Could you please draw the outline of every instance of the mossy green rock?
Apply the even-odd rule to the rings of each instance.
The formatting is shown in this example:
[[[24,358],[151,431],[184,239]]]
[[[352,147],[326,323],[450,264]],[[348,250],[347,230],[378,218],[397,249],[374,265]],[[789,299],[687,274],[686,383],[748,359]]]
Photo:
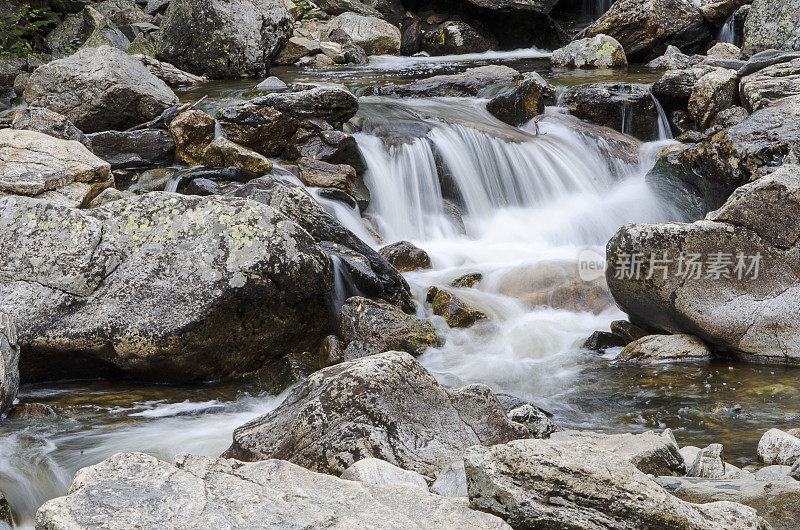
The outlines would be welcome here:
[[[10,196],[0,199],[0,246],[18,250],[0,255],[0,270],[7,271],[0,289],[0,310],[15,316],[22,353],[21,373],[23,381],[70,377],[94,378],[102,375],[170,382],[232,378],[255,371],[267,360],[316,347],[330,331],[327,300],[332,289],[331,264],[308,233],[269,206],[242,198],[200,197],[155,192],[115,201],[87,211],[61,207],[30,198]]]

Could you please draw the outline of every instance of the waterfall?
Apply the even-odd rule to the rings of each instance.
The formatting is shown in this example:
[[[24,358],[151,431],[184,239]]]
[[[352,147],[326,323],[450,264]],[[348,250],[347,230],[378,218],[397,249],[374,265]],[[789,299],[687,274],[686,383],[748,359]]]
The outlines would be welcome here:
[[[583,0],[582,9],[583,15],[594,20],[602,16],[611,6],[614,0]]]
[[[718,35],[717,40],[720,42],[735,44],[736,39],[735,32],[735,13],[728,18],[722,27]]]
[[[658,116],[657,126],[658,130],[658,140],[670,140],[674,138],[671,129],[669,121],[663,107],[655,96],[651,92],[651,97],[654,103]]]

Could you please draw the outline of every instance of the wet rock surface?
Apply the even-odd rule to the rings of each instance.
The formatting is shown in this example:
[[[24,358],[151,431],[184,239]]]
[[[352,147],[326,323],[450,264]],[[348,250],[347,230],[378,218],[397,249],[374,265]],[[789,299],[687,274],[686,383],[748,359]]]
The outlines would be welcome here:
[[[15,322],[8,314],[0,312],[0,419],[12,408],[16,399],[20,384],[19,367],[20,351],[17,341],[17,332]],[[6,521],[2,514],[2,507],[0,507],[0,522]],[[0,491],[0,504],[5,501]]]

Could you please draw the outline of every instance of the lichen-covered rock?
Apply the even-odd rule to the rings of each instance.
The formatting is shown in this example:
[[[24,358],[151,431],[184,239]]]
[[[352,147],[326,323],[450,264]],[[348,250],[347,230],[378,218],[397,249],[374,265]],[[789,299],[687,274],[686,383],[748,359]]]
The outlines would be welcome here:
[[[442,289],[438,289],[434,297],[432,303],[433,312],[437,315],[442,316],[450,327],[466,328],[471,326],[477,322],[482,320],[489,319],[487,315],[481,311],[473,307],[464,300],[451,292]]]
[[[378,94],[405,97],[435,97],[439,96],[462,97],[476,96],[485,88],[495,85],[512,85],[523,77],[518,71],[506,66],[492,65],[472,68],[462,73],[432,76],[403,85],[389,84],[378,89]]]
[[[551,439],[567,443],[584,443],[589,444],[598,449],[611,452],[617,457],[625,460],[631,463],[643,473],[657,475],[676,475],[681,476],[686,473],[686,466],[674,438],[669,430],[659,435],[651,431],[638,434],[625,433],[612,435],[592,432],[566,430],[551,434]]]
[[[465,449],[473,445],[489,445],[527,436],[525,426],[509,421],[491,390],[482,385],[474,385],[453,391],[446,390],[409,354],[398,352],[386,352],[330,367],[315,373],[295,387],[280,406],[273,411],[236,429],[233,436],[233,443],[224,456],[250,461],[272,458],[281,458],[319,472],[340,474],[354,463],[366,457],[379,458],[399,467],[431,477],[451,462],[461,457]]]
[[[593,37],[576,40],[564,47],[554,51],[551,57],[551,62],[554,66],[584,68],[611,68],[628,66],[627,59],[622,45],[613,38],[603,34],[598,34]]]
[[[375,458],[365,458],[355,463],[349,467],[342,473],[340,478],[347,480],[357,481],[368,485],[385,486],[395,486],[407,488],[415,488],[427,491],[428,487],[427,482],[423,476],[413,471],[404,470],[385,461]]]
[[[191,109],[183,112],[170,121],[168,131],[175,144],[175,159],[192,166],[202,164],[206,148],[211,144],[215,137],[216,122],[213,118],[201,110]]]
[[[256,176],[268,173],[273,169],[273,164],[271,160],[262,155],[222,137],[214,139],[203,151],[202,158],[205,164],[218,167],[235,167],[243,169]]]
[[[92,148],[91,141],[65,116],[56,112],[44,108],[36,107],[27,107],[15,113],[12,124],[12,129],[37,131],[64,140],[74,140],[84,144],[91,152]]]
[[[3,129],[0,133],[0,197],[7,194],[29,196],[47,200],[54,203],[75,207],[84,206],[103,190],[113,184],[113,180],[108,163],[90,152],[84,145],[76,141],[58,139],[43,133],[25,130]]]
[[[663,55],[654,59],[648,63],[648,67],[667,70],[680,69],[688,69],[702,62],[706,57],[698,54],[690,55],[683,54],[676,46],[668,45]]]
[[[754,0],[744,26],[744,41],[742,47],[743,56],[748,57],[760,52],[772,49],[783,50],[800,50],[800,0]]]
[[[205,198],[155,192],[112,202],[90,210],[76,210],[22,197],[0,198],[0,245],[26,251],[0,254],[0,268],[11,274],[0,288],[0,310],[15,315],[22,354],[21,371],[25,380],[108,375],[163,381],[209,380],[236,377],[256,370],[267,360],[317,345],[331,329],[326,305],[333,287],[330,263],[309,234],[270,207],[243,199],[213,197]]]
[[[263,76],[291,35],[293,19],[281,0],[185,0],[178,2],[171,2],[155,38],[155,51],[157,58],[192,73],[218,79]]]
[[[689,333],[718,348],[744,360],[796,364],[800,358],[798,335],[800,319],[792,309],[800,296],[800,284],[794,271],[800,266],[796,252],[800,226],[795,220],[800,210],[800,167],[786,164],[769,175],[739,188],[721,208],[700,221],[690,224],[626,225],[607,244],[607,282],[617,304],[637,322],[673,333]],[[648,258],[637,266],[630,256],[652,256],[658,258],[653,263]]]
[[[717,113],[733,106],[738,103],[739,95],[739,79],[736,71],[719,68],[704,75],[698,79],[692,91],[688,104],[688,111],[701,129],[705,129]]]
[[[388,304],[361,297],[351,297],[345,302],[340,311],[340,326],[342,339],[346,345],[345,360],[351,360],[387,351],[404,351],[416,356],[421,355],[427,347],[437,345],[437,337],[433,327],[429,322],[404,313],[398,308]]]
[[[12,407],[17,396],[20,382],[19,370],[20,350],[17,340],[17,333],[14,320],[7,314],[0,310],[0,419]],[[4,522],[2,504],[5,500],[0,491],[0,522]]]
[[[53,61],[37,68],[31,76],[24,93],[25,100],[31,106],[44,107],[64,115],[82,131],[88,133],[113,129],[123,130],[155,118],[168,108],[178,102],[177,97],[165,83],[153,75],[136,59],[117,49],[107,46],[85,48],[66,58]]]
[[[652,96],[647,86],[616,83],[593,83],[572,88],[562,95],[561,102],[576,117],[629,134],[641,140],[652,140],[658,137],[658,124],[659,115]]]
[[[397,269],[405,272],[420,269],[426,269],[431,268],[431,260],[427,252],[407,241],[400,241],[380,248],[380,254]]]
[[[441,55],[479,53],[495,49],[498,45],[496,38],[481,28],[475,27],[463,21],[446,21],[428,30],[424,31],[420,49],[432,55]]]
[[[655,57],[663,54],[669,44],[673,45],[687,53],[693,53],[712,40],[705,21],[695,2],[691,0],[618,0],[613,3],[608,11],[578,36],[584,38],[604,34],[615,39],[622,45],[629,60]]]
[[[439,528],[451,526],[484,530],[500,530],[509,528],[500,518],[472,510],[464,502],[432,494],[419,489],[399,486],[377,486],[316,473],[282,460],[248,463],[181,454],[171,464],[142,453],[120,453],[96,465],[82,469],[76,475],[68,495],[48,501],[37,513],[36,527],[58,530],[96,526],[98,521],[112,528],[143,528],[150,527],[193,528],[213,526],[224,528],[282,528],[296,530],[312,528]]]
[[[757,451],[759,459],[766,464],[793,465],[800,457],[800,438],[787,433],[778,429],[771,429],[762,436],[759,442]]]
[[[537,73],[526,74],[524,80],[508,94],[502,94],[491,99],[487,104],[487,111],[502,121],[515,126],[522,124],[543,113],[546,105],[555,103],[555,89]]]
[[[369,55],[399,55],[401,35],[398,28],[390,23],[377,17],[360,15],[356,13],[346,12],[332,19],[326,26],[326,33],[330,34],[337,30],[341,30],[348,36]]]
[[[640,338],[624,347],[615,362],[635,364],[650,364],[664,362],[707,361],[711,359],[711,352],[704,342],[691,335],[677,334],[673,335],[651,335]]]
[[[103,45],[107,45],[124,51],[130,43],[127,38],[108,17],[101,13],[93,6],[87,6],[79,13],[67,15],[46,37],[46,43],[51,52],[60,57],[68,56],[81,48],[97,47]]]
[[[231,194],[240,197],[246,197],[271,206],[302,227],[318,242],[326,254],[337,253],[343,260],[358,290],[367,296],[380,299],[401,308],[404,312],[413,312],[414,308],[407,283],[399,272],[395,269],[373,249],[345,227],[313,199],[302,186],[271,177],[262,177],[251,181]]]
[[[514,441],[489,447],[473,447],[466,452],[465,463],[470,504],[473,508],[500,516],[515,528],[588,528],[630,530],[646,528],[683,528],[695,530],[738,529],[766,530],[770,527],[757,515],[756,510],[732,502],[718,502],[707,504],[693,504],[677,499],[633,465],[610,452],[598,448],[589,443],[531,439]]]

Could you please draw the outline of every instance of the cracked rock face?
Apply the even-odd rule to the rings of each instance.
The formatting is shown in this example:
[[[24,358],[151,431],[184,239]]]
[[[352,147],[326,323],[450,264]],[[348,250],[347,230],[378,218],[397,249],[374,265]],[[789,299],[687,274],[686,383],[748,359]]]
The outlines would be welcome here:
[[[106,204],[90,210],[72,209],[25,197],[0,198],[0,247],[17,250],[0,254],[0,310],[15,315],[23,357],[21,369],[25,381],[56,377],[112,375],[162,381],[205,380],[239,376],[259,368],[263,361],[318,344],[328,333],[327,299],[331,290],[332,273],[329,261],[306,232],[271,207],[240,198],[195,197],[155,192]]]
[[[590,443],[531,439],[514,441],[490,447],[472,447],[464,457],[470,503],[472,508],[502,516],[513,528],[604,529],[627,530],[676,528],[697,530],[736,529],[766,530],[771,527],[759,517],[754,509],[731,502],[717,502],[700,505],[683,501],[671,495],[631,463]]]
[[[796,310],[800,300],[798,241],[800,234],[800,166],[786,164],[770,175],[739,188],[721,208],[700,221],[690,224],[651,224],[628,225],[621,228],[607,246],[608,268],[606,272],[609,287],[618,305],[636,321],[671,332],[693,334],[720,350],[730,351],[741,359],[753,361],[796,364],[800,363],[800,318]],[[637,277],[634,255],[641,261],[641,268]],[[657,261],[651,263],[651,253]],[[702,266],[698,274],[698,261]]]
[[[18,368],[20,355],[20,350],[17,344],[17,334],[15,324],[9,315],[0,311],[0,417],[12,407],[18,393],[20,380]],[[0,504],[5,499],[0,491]],[[0,506],[0,515],[3,510]],[[0,523],[4,519],[0,517]]]
[[[450,391],[446,390],[408,353],[386,352],[330,367],[315,373],[294,388],[286,399],[277,409],[234,430],[232,445],[223,456],[249,461],[277,458],[285,459],[315,471],[339,475],[355,462],[368,457],[379,458],[399,467],[432,477],[474,445],[490,445],[528,436],[527,428],[508,419],[494,393],[483,385],[474,385]]]
[[[346,529],[355,528],[431,528],[510,529],[499,517],[469,509],[465,500],[443,497],[418,488],[371,485],[312,472],[291,463],[279,460],[250,463],[180,454],[172,464],[141,453],[120,453],[96,465],[82,469],[77,474],[68,495],[48,501],[37,511],[36,527],[61,530],[102,526],[112,528],[272,528],[295,529],[322,528]]]

